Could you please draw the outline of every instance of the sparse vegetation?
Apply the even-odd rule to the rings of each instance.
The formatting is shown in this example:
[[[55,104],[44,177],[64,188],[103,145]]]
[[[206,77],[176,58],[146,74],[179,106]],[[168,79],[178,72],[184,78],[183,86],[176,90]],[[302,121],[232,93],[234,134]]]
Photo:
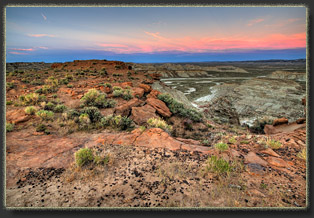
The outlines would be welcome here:
[[[275,150],[279,149],[282,145],[280,142],[272,139],[268,139],[266,143],[266,145],[270,147],[274,150]]]
[[[230,137],[232,138],[229,138],[229,142],[230,144],[234,144],[238,141],[233,137]]]
[[[68,108],[64,105],[56,105],[54,109],[54,112],[58,113],[62,113]]]
[[[14,129],[14,124],[10,123],[6,123],[6,132],[12,132]]]
[[[166,131],[170,131],[172,130],[172,126],[167,124],[166,121],[162,120],[164,119],[158,118],[151,118],[147,120],[147,125],[148,123],[149,127],[158,128],[160,128]]]
[[[228,144],[220,142],[220,143],[215,144],[215,146],[214,147],[220,151],[223,151],[221,152],[228,150],[229,147]]]
[[[297,157],[302,158],[300,159],[306,160],[307,159],[306,148],[303,148],[297,155]]]
[[[35,114],[43,120],[52,120],[54,116],[54,113],[51,111],[43,110],[41,110],[39,111]]]
[[[205,172],[211,172],[216,173],[220,175],[229,175],[233,168],[229,163],[229,162],[225,160],[222,158],[218,158],[218,157],[214,155],[209,157],[206,163],[205,170]]]
[[[37,109],[33,106],[29,106],[25,108],[25,113],[30,115],[34,115],[37,111]]]
[[[82,102],[84,106],[94,106],[100,108],[105,108],[114,107],[116,103],[114,100],[110,99],[106,99],[106,95],[105,93],[101,93],[97,90],[95,89],[91,89],[81,98],[81,102]]]
[[[180,116],[188,118],[196,122],[201,122],[202,120],[202,114],[193,109],[186,109],[183,104],[179,102],[174,99],[168,94],[159,94],[158,97],[158,99],[166,103],[167,107],[169,108],[172,113]]]
[[[87,114],[89,117],[91,122],[94,123],[99,122],[101,120],[102,116],[98,108],[96,107],[87,107],[83,108],[80,112],[80,114]]]
[[[94,158],[94,156],[92,150],[88,148],[82,148],[76,152],[75,155],[75,162],[78,167],[82,167],[88,164],[93,162]]]
[[[110,115],[101,119],[101,124],[103,127],[107,127],[109,126],[115,129],[126,130],[131,129],[134,127],[133,122],[130,118],[124,116],[118,115],[116,116]]]

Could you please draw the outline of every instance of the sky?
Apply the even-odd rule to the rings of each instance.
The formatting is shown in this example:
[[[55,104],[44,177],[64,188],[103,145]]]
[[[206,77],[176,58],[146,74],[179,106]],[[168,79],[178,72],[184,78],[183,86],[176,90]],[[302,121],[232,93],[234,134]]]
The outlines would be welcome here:
[[[98,59],[117,60],[142,63],[173,62],[229,61],[281,59],[293,59],[306,58],[306,7],[300,7],[6,7],[6,62],[33,62],[37,61],[52,62],[62,62],[75,60]]]

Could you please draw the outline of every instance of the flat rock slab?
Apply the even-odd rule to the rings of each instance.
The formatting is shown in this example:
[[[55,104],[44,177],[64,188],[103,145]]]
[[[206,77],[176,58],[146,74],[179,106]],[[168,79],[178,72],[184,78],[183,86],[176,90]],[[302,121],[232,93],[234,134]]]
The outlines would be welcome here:
[[[279,167],[286,167],[288,166],[287,162],[283,160],[280,158],[272,157],[268,157],[267,160],[268,163],[274,166]]]
[[[259,164],[265,167],[269,164],[264,160],[258,156],[253,152],[249,152],[245,157],[245,162],[248,163],[252,163]]]

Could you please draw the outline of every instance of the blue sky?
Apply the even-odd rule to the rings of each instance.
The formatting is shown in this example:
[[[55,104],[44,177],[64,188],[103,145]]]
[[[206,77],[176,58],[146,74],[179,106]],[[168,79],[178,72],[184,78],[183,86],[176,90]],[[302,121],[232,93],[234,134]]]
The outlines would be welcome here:
[[[291,59],[306,58],[306,9],[302,7],[176,7],[102,7],[98,8],[88,7],[6,7],[6,46],[7,52],[6,56],[7,62],[24,61],[31,61],[60,62],[81,59],[102,59],[138,62],[164,62],[238,60],[280,59]]]

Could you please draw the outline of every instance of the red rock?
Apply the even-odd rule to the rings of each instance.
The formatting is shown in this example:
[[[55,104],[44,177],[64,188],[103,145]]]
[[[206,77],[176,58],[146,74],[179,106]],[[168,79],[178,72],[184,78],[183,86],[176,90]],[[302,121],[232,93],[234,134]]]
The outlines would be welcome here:
[[[274,127],[275,126],[270,125],[266,125],[265,124],[264,129],[265,134],[270,135],[279,133],[282,132]]]
[[[151,106],[147,104],[141,107],[132,107],[132,111],[131,114],[132,114],[131,118],[136,124],[141,125],[145,124],[147,121],[149,119],[153,117],[153,118],[157,118],[158,117],[155,112],[156,112],[156,109],[155,109]]]
[[[148,104],[155,108],[159,114],[163,116],[164,117],[170,117],[172,114],[169,109],[164,102],[158,99],[153,98],[149,98],[146,100],[147,104]]]
[[[129,87],[127,86],[132,87],[133,85],[133,83],[131,82],[123,82],[122,84],[121,82],[121,87],[124,88]]]
[[[288,124],[288,119],[283,117],[284,118],[280,118],[273,121],[273,126],[281,125],[284,124]]]
[[[306,105],[306,98],[303,98],[302,101],[302,105]]]
[[[260,164],[254,163],[249,163],[248,165],[247,163],[246,170],[247,171],[249,175],[258,176],[262,176],[266,174],[266,173],[263,169],[263,168]]]
[[[130,111],[132,107],[136,107],[142,104],[144,102],[142,101],[137,98],[134,98],[132,99],[126,103],[120,106],[115,108],[115,112],[114,112],[116,115],[127,116],[130,114]]]
[[[260,152],[261,153],[270,155],[276,157],[280,157],[280,155],[279,155],[270,148],[267,148],[267,149]]]
[[[277,167],[287,167],[287,162],[286,162],[280,158],[272,157],[268,157],[267,160],[268,163]]]
[[[32,117],[26,114],[25,113],[24,109],[18,109],[16,110],[12,110],[7,112],[6,115],[6,121],[10,123],[16,124],[27,121]]]
[[[137,88],[132,88],[133,97],[135,97],[142,98],[144,94],[144,89],[142,88],[135,87]]]
[[[145,93],[147,93],[151,91],[152,89],[150,85],[144,84],[143,83],[139,85],[139,87],[144,89]]]
[[[296,120],[296,123],[299,124],[303,124],[306,120],[306,118],[300,118]]]
[[[162,93],[161,92],[157,90],[155,90],[153,89],[147,96],[147,98],[157,98],[158,95]]]
[[[176,137],[178,138],[174,138],[177,140],[187,144],[200,145],[202,144],[198,141],[191,139],[187,139]],[[202,147],[204,147],[203,145]]]
[[[114,113],[115,109],[113,108],[103,108],[105,109],[100,109],[101,114],[104,116],[112,115]]]
[[[268,165],[267,162],[258,156],[253,152],[249,152],[245,157],[245,162],[248,163],[254,163],[259,164],[265,167],[266,166]]]
[[[159,128],[152,128],[145,131],[135,140],[134,144],[135,146],[139,146],[155,148],[159,147],[163,148],[167,148],[171,150],[179,150],[182,143],[178,141],[173,138],[167,133],[161,129]]]

